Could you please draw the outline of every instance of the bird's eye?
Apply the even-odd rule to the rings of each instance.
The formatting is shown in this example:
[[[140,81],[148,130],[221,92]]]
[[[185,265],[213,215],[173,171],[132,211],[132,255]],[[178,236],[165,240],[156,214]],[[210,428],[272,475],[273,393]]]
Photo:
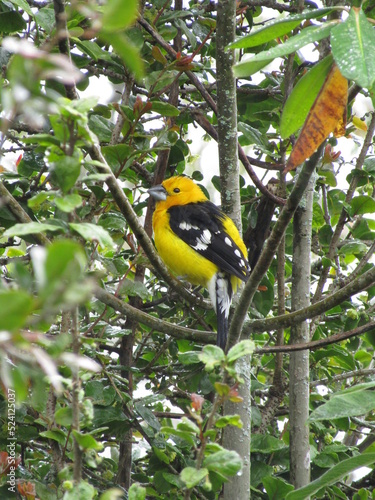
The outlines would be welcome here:
[[[180,191],[180,189],[178,188],[174,188],[173,192],[175,193],[179,193]]]

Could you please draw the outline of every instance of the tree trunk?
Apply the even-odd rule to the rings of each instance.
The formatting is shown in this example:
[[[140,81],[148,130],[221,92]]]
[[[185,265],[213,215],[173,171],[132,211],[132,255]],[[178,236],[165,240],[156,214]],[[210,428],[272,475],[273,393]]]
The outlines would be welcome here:
[[[234,52],[225,50],[226,45],[234,40],[236,23],[236,3],[231,0],[220,0],[218,4],[217,19],[217,46],[216,50],[217,66],[217,108],[218,130],[218,144],[222,202],[223,209],[234,221],[239,229],[241,228],[241,218],[239,188],[239,175],[237,133],[237,115],[236,82],[232,68],[234,60]]]
[[[290,463],[291,481],[296,489],[310,483],[310,462],[309,429],[307,422],[309,411],[309,351],[305,350],[290,354]],[[310,285],[312,210],[313,200],[314,176],[312,176],[303,199],[294,216],[292,287],[292,312],[310,305]],[[306,321],[291,327],[291,344],[309,342],[309,326]]]
[[[223,445],[225,449],[236,451],[241,457],[243,462],[242,474],[235,477],[229,482],[224,485],[223,500],[250,499],[250,454],[251,432],[251,392],[250,394],[251,383],[250,374],[251,356],[241,358],[236,365],[237,373],[243,378],[244,383],[240,385],[238,392],[243,399],[242,403],[235,403],[227,402],[224,407],[224,415],[231,415],[236,414],[240,415],[243,426],[241,429],[231,426],[226,427],[223,436]]]
[[[241,231],[241,212],[239,190],[239,173],[237,139],[237,117],[236,84],[232,69],[234,57],[233,51],[226,51],[225,48],[227,44],[234,40],[236,23],[236,3],[231,0],[219,0],[217,16],[217,81],[218,141],[222,200],[222,208],[233,220]],[[244,498],[250,498],[250,443],[251,421],[250,380],[250,358],[243,358],[237,364],[237,369],[244,380],[238,391],[243,400],[242,404],[225,403],[224,414],[239,414],[243,424],[242,430],[236,427],[226,427],[222,442],[225,448],[237,451],[242,458],[243,462],[242,474],[224,486],[224,499]]]

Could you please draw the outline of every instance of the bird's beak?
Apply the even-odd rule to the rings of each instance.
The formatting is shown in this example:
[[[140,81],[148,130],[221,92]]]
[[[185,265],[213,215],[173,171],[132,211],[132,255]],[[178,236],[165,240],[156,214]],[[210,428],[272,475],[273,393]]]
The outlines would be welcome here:
[[[156,185],[149,189],[148,192],[156,201],[165,201],[167,198],[167,192],[165,188],[161,185]]]

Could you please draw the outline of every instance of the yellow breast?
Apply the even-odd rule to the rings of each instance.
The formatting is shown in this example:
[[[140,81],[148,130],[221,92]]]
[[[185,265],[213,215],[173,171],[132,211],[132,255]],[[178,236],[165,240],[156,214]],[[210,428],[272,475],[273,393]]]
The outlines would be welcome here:
[[[167,210],[157,208],[154,213],[153,217],[154,237],[155,245],[162,259],[174,274],[182,279],[185,279],[194,284],[205,286],[212,277],[218,270],[218,267],[190,247],[178,237],[175,234],[171,229],[169,223],[169,215]]]

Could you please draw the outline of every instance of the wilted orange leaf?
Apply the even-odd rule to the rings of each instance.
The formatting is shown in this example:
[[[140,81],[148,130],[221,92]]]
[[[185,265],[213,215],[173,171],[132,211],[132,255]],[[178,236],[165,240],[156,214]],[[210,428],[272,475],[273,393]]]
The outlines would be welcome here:
[[[293,170],[305,160],[310,157],[331,132],[337,127],[343,127],[343,117],[345,113],[347,100],[348,84],[347,80],[341,74],[337,66],[333,65],[307,117],[300,134],[296,142],[289,158],[284,173]]]
[[[338,138],[344,136],[345,136],[347,121],[347,107],[345,103],[345,106],[343,110],[343,113],[340,119],[337,123],[333,132],[334,137]]]

